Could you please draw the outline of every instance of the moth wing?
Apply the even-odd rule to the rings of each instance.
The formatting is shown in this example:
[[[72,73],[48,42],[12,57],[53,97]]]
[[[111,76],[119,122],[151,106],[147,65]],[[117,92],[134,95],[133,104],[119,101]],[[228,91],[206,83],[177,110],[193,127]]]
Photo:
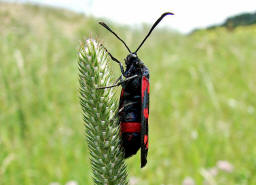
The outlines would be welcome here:
[[[143,72],[143,73],[141,81],[141,121],[141,168],[142,168],[146,165],[147,161],[148,145],[148,126],[149,108],[149,93],[150,89],[149,84],[149,73],[147,69]]]

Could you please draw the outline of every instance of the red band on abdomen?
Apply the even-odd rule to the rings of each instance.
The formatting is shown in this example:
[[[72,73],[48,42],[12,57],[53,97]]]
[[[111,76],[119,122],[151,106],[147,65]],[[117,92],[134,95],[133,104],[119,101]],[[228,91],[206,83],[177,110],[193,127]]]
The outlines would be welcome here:
[[[130,132],[128,133],[139,132],[141,131],[141,124],[138,122],[122,122],[120,126],[121,126],[121,133]]]

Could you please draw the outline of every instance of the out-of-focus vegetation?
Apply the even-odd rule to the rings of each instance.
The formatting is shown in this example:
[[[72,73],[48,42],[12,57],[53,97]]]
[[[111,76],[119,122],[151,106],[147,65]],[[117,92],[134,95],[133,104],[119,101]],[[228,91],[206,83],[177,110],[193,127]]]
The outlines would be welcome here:
[[[244,26],[255,25],[256,23],[256,12],[254,13],[244,13],[227,18],[222,24],[218,25],[214,25],[207,28],[208,29],[214,29],[220,27],[224,27],[228,29],[229,30],[233,30],[238,27],[240,26]]]
[[[166,29],[157,29],[137,54],[151,70],[150,139],[148,163],[145,169],[140,169],[139,155],[127,160],[129,173],[131,181],[140,185],[175,185],[188,183],[217,185],[256,185],[256,149],[255,145],[256,137],[256,100],[255,96],[256,92],[256,26],[239,27],[230,33],[221,27],[211,31],[203,30],[187,36],[176,33]],[[87,17],[67,11],[35,6],[0,3],[0,164],[0,185],[31,185],[40,184],[49,185],[56,181],[61,185],[73,180],[79,184],[92,184],[88,151],[84,136],[84,129],[79,102],[77,54],[79,46],[79,41],[91,37],[95,38],[102,42],[114,56],[120,59],[126,57],[127,51],[117,39],[97,23],[99,20],[92,17]],[[109,25],[127,42],[131,49],[135,49],[147,33],[149,27],[146,25],[141,28],[134,29],[124,26],[116,25],[108,21]],[[113,63],[113,73],[116,77],[120,74],[117,64]]]

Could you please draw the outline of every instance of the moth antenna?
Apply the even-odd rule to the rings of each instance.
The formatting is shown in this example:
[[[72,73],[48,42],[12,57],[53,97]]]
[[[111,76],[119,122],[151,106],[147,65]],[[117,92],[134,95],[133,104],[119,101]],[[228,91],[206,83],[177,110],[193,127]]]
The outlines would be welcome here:
[[[129,52],[130,54],[131,52],[129,48],[126,44],[115,32],[111,30],[111,28],[107,26],[104,22],[100,22],[98,23],[104,27],[118,38],[125,46]]]
[[[159,23],[166,15],[174,15],[174,14],[170,12],[166,12],[164,13],[159,17],[161,18],[157,18],[159,19],[154,23],[149,32],[141,43],[137,49],[134,53],[138,53],[137,52],[144,43],[148,37],[149,37],[151,33],[154,29]]]

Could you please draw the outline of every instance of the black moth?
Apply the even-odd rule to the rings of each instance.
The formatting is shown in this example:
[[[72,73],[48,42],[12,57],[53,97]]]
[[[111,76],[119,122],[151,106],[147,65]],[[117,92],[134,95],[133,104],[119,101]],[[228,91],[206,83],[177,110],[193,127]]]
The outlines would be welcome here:
[[[113,61],[117,62],[120,66],[121,71],[122,75],[118,78],[115,84],[111,86],[96,88],[99,89],[110,88],[115,87],[121,85],[122,89],[120,97],[119,108],[119,112],[118,112],[121,131],[122,147],[124,148],[125,158],[127,158],[137,153],[140,147],[141,149],[141,168],[145,166],[147,162],[148,144],[148,126],[149,104],[149,70],[137,56],[137,52],[144,43],[154,29],[163,18],[167,15],[173,15],[173,13],[167,12],[162,14],[160,18],[154,23],[149,32],[136,50],[135,52],[131,52],[125,42],[103,22],[98,22],[113,34],[122,42],[129,52],[125,60],[126,69],[124,69],[120,61],[113,57],[111,53],[106,50],[109,55]]]

